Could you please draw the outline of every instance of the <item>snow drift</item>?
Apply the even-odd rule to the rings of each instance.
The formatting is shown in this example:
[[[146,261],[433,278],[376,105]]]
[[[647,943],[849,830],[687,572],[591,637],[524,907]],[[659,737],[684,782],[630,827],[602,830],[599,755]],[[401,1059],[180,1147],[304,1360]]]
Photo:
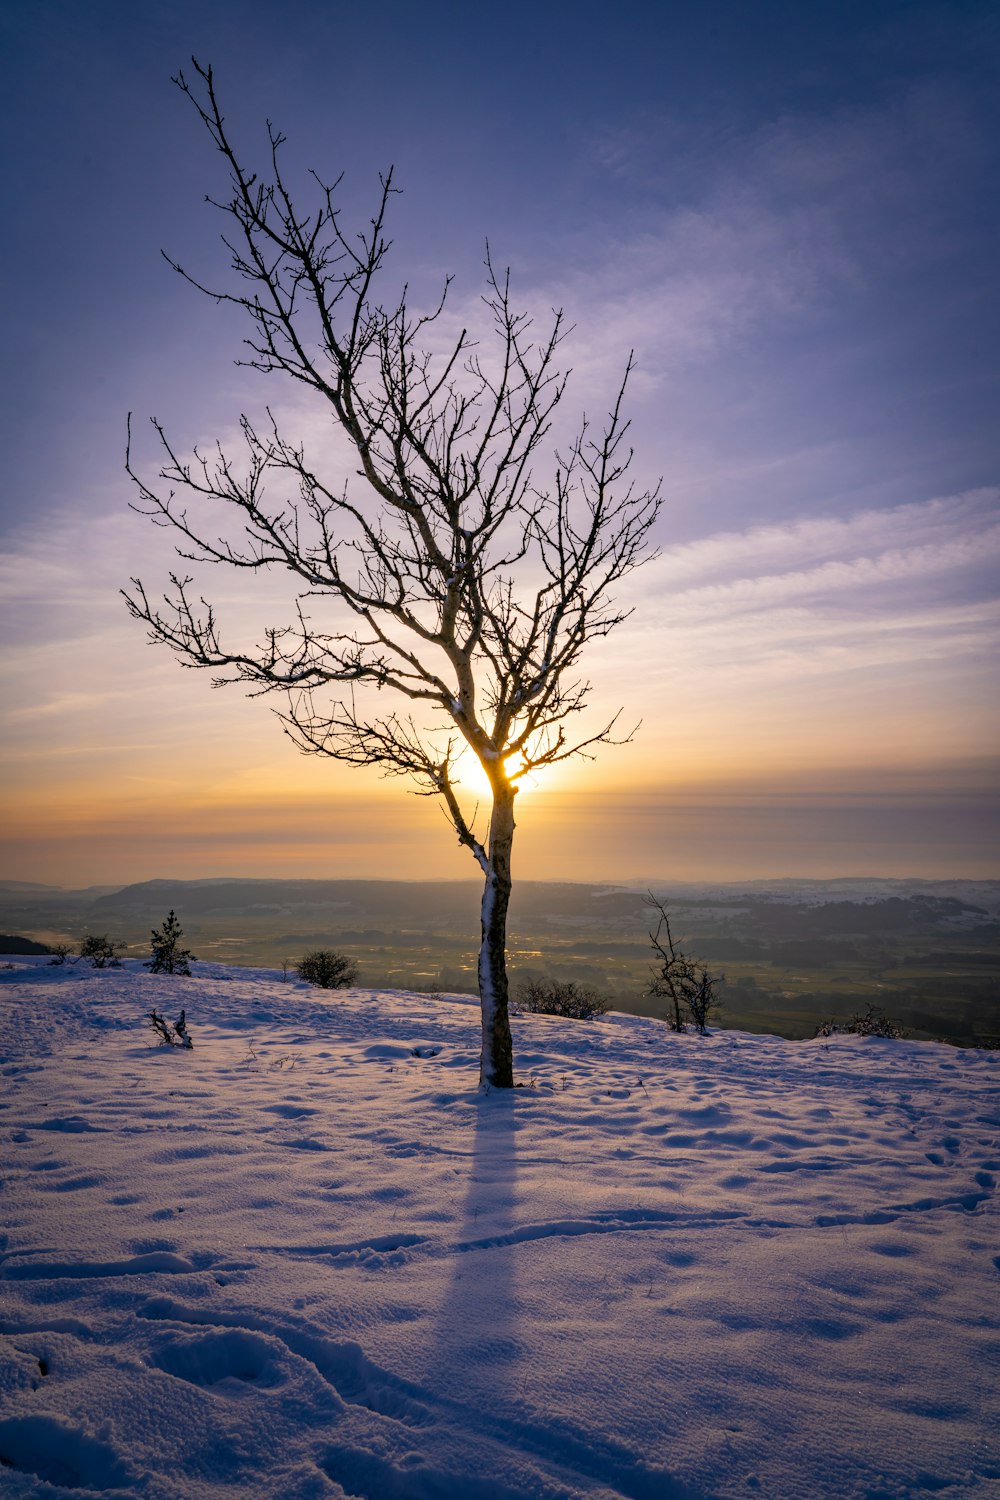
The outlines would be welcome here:
[[[463,997],[313,990],[266,971],[199,965],[192,979],[21,961],[1,974],[0,1488],[14,1500],[88,1493],[166,1500],[321,1500],[506,1500],[628,1497],[632,1500],[889,1500],[1000,1495],[998,1443],[1000,1063],[994,1054],[847,1036],[803,1044],[733,1032],[676,1037],[655,1021],[614,1014],[594,1023],[515,1017],[515,1053],[522,1089],[477,1093],[479,1007]],[[172,1019],[185,1007],[194,1049],[158,1047],[143,1017],[154,1008]]]

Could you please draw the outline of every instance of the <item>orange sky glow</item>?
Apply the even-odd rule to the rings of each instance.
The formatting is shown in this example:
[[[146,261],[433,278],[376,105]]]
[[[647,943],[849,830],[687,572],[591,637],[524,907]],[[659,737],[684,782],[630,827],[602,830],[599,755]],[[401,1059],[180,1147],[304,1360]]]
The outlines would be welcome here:
[[[0,877],[69,886],[203,876],[478,878],[438,807],[404,785],[295,751],[268,706],[182,668],[127,615],[119,592],[137,572],[155,595],[176,562],[168,537],[128,509],[135,495],[123,472],[126,412],[133,411],[139,467],[154,473],[146,419],[155,413],[183,453],[238,437],[241,410],[257,420],[266,406],[336,484],[358,481],[325,417],[280,380],[233,367],[246,331],[231,309],[203,298],[162,263],[161,244],[210,281],[229,274],[205,193],[219,192],[219,164],[169,79],[195,45],[213,60],[239,139],[259,152],[268,115],[285,131],[294,168],[345,169],[345,213],[361,226],[381,167],[397,164],[392,275],[410,277],[414,310],[454,271],[443,329],[478,326],[484,242],[512,272],[515,300],[544,320],[559,306],[574,329],[563,350],[573,373],[552,439],[604,414],[633,347],[637,363],[627,398],[639,490],[664,482],[654,559],[627,579],[621,602],[631,615],[580,664],[591,685],[590,731],[616,713],[632,740],[527,780],[520,797],[514,875],[587,881],[728,880],[802,876],[999,877],[1000,466],[996,427],[1000,135],[986,33],[946,5],[875,25],[875,12],[801,7],[794,31],[786,13],[727,7],[725,27],[693,7],[636,7],[627,26],[585,9],[568,29],[543,7],[532,19],[533,49],[504,51],[488,13],[470,9],[460,31],[391,4],[378,45],[385,106],[372,112],[365,67],[346,66],[331,101],[326,59],[370,46],[360,19],[312,5],[276,39],[271,9],[252,2],[235,10],[187,7],[185,20],[111,4],[117,28],[78,7],[22,8],[12,22],[7,137],[24,143],[10,195],[20,206],[6,239],[19,292],[10,309],[5,482],[0,498],[0,593],[5,649],[0,665]],[[291,617],[282,579],[206,569],[199,579],[230,639],[251,642]],[[73,217],[74,254],[65,256],[66,183],[87,183]],[[415,68],[423,79],[419,112],[406,103]],[[472,771],[464,788],[470,807],[485,788]]]

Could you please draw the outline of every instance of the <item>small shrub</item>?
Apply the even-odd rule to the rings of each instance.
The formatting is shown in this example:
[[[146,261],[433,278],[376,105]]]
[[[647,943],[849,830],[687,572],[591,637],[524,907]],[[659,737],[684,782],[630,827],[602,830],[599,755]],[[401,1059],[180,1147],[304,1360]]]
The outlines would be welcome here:
[[[73,951],[70,945],[66,943],[60,942],[52,945],[51,950],[52,955],[49,960],[49,966],[61,966],[65,965],[67,957],[71,956]]]
[[[161,929],[153,929],[151,935],[152,958],[143,966],[152,973],[165,973],[191,976],[190,962],[196,958],[191,951],[180,947],[180,940],[183,935],[181,926],[172,908]]]
[[[905,1031],[899,1023],[869,1005],[864,1014],[856,1014],[849,1024],[849,1031],[862,1036],[871,1036],[895,1039],[905,1038]]]
[[[337,989],[353,986],[358,980],[358,967],[354,960],[333,950],[313,950],[305,955],[295,966],[298,976],[309,983],[325,989]]]
[[[92,934],[85,938],[81,946],[79,957],[83,959],[89,959],[94,968],[101,969],[106,967],[121,968],[120,957],[126,950],[126,944],[113,941],[105,934]]]
[[[186,1022],[186,1011],[182,1009],[178,1021],[172,1025],[154,1009],[147,1015],[151,1026],[162,1044],[190,1049],[194,1047]]]
[[[869,1004],[864,1014],[858,1013],[849,1021],[841,1023],[830,1021],[820,1023],[815,1032],[816,1037],[828,1037],[838,1034],[852,1034],[892,1039],[904,1039],[906,1034],[902,1026]]]
[[[552,979],[523,981],[518,990],[516,1001],[517,1008],[524,1012],[557,1016],[566,1018],[586,1020],[605,1014],[610,1008],[611,1000],[590,988],[571,981],[564,982]]]

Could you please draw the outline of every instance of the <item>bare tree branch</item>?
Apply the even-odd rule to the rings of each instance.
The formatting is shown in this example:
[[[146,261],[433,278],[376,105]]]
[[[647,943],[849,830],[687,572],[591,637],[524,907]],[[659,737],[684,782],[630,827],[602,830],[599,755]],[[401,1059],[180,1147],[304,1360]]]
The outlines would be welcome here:
[[[130,420],[125,466],[137,489],[134,508],[174,534],[184,562],[290,574],[297,592],[291,622],[267,627],[252,645],[224,642],[216,611],[185,573],[174,573],[161,600],[152,599],[138,579],[124,593],[128,608],[186,666],[211,669],[216,685],[240,681],[253,693],[285,693],[284,728],[301,750],[411,778],[422,794],[435,796],[486,877],[480,979],[485,1014],[506,1024],[504,929],[517,778],[614,742],[617,716],[600,728],[577,727],[591,688],[576,670],[584,650],[628,617],[617,588],[651,553],[650,534],[659,506],[659,489],[638,490],[628,477],[632,458],[624,407],[631,355],[603,430],[584,422],[563,456],[550,454],[548,480],[540,477],[554,413],[565,395],[568,373],[555,364],[567,328],[558,309],[541,331],[511,301],[509,272],[501,275],[487,249],[484,305],[493,329],[490,358],[465,329],[437,348],[449,283],[427,310],[413,312],[406,289],[388,306],[377,295],[390,247],[385,223],[395,188],[391,171],[384,176],[370,222],[358,236],[343,229],[336,200],[339,178],[328,185],[313,172],[314,200],[305,212],[296,205],[282,167],[283,136],[269,123],[267,178],[243,166],[231,142],[211,71],[193,60],[194,77],[175,80],[201,119],[226,168],[229,190],[211,204],[227,217],[231,282],[215,291],[171,259],[175,270],[207,295],[240,308],[248,320],[245,363],[266,374],[283,374],[314,394],[353,455],[357,473],[346,485],[329,483],[269,411],[264,427],[241,417],[242,451],[178,454],[158,421],[151,424],[161,460],[156,478],[145,478],[134,460]],[[493,793],[489,834],[478,840],[461,808],[453,767],[463,745],[479,759]],[[368,695],[386,690],[409,703],[408,717],[371,711]],[[237,519],[239,537],[212,529],[212,509]],[[484,1039],[484,1078],[509,1080],[509,1067],[497,1067]]]

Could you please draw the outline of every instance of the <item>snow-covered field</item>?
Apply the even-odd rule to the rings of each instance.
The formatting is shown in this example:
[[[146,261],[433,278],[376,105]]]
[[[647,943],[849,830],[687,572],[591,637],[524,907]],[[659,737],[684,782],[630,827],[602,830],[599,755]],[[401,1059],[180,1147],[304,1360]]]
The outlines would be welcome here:
[[[483,1096],[476,1091],[478,1009],[462,998],[310,990],[272,973],[200,965],[194,980],[20,961],[1,975],[0,1493],[9,1497],[143,1496],[155,1500],[306,1500],[347,1495],[376,1500],[512,1500],[516,1497],[857,1500],[1000,1495],[1000,1214],[1000,1055],[844,1036],[805,1044],[731,1032],[677,1038],[655,1021],[616,1015],[592,1024],[522,1016],[513,1023],[522,1089]],[[142,1017],[151,1009],[188,1012],[195,1050],[158,1048]]]

